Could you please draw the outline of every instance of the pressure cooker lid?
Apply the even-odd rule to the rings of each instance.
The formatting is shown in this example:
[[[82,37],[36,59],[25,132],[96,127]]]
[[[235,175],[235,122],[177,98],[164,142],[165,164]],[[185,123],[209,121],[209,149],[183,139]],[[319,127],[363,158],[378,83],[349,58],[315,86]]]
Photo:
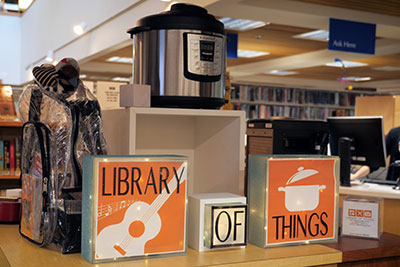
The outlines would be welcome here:
[[[224,34],[224,25],[213,16],[208,14],[207,10],[201,7],[193,5],[181,3],[172,5],[171,10],[158,14],[145,17],[139,20],[136,27],[132,28],[127,31],[132,37],[133,35],[144,31],[170,29],[182,29],[199,30]]]

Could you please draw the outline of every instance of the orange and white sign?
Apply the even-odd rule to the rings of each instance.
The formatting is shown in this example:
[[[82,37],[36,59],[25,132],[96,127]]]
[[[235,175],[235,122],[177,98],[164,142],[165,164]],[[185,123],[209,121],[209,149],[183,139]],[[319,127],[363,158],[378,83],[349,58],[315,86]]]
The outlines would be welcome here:
[[[267,188],[266,201],[267,205],[266,236],[266,245],[293,243],[307,241],[324,240],[336,238],[337,183],[335,173],[335,167],[336,159],[332,158],[306,158],[302,159],[288,158],[273,158],[268,160],[267,165]]]
[[[90,261],[97,261],[148,255],[182,252],[186,252],[185,235],[186,228],[187,168],[187,160],[183,157],[179,160],[173,160],[152,158],[142,159],[127,156],[116,160],[111,157],[97,162],[95,176],[96,182],[93,202],[94,206],[93,213],[95,225],[92,235],[94,239],[94,258]]]
[[[374,198],[367,198],[348,196],[343,198],[342,209],[342,229],[341,234],[345,236],[351,236],[371,238],[379,239],[382,232],[383,223],[382,204],[383,203],[380,199]]]

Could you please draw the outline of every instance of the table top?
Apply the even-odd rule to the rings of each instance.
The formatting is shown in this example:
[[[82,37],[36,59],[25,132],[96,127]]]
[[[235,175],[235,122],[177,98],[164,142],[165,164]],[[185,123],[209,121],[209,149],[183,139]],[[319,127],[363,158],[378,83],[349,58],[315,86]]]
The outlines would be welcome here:
[[[387,233],[383,233],[379,240],[350,237],[339,237],[338,242],[322,245],[315,244],[311,245],[302,245],[286,247],[280,247],[263,249],[250,244],[245,248],[200,252],[189,248],[186,256],[174,256],[159,258],[152,258],[101,264],[95,266],[171,266],[244,266],[250,264],[257,266],[264,266],[268,264],[275,266],[296,266],[300,264],[304,266],[330,264],[396,257],[400,257],[400,236]],[[42,248],[28,241],[19,235],[17,225],[0,225],[0,266],[5,267],[24,266],[28,267],[39,266],[93,266],[78,253],[65,255],[54,249]]]
[[[119,267],[130,266],[211,266],[215,265],[222,266],[242,266],[250,264],[257,266],[265,266],[269,264],[272,266],[295,266],[300,263],[304,266],[331,264],[341,262],[342,257],[341,252],[335,249],[319,244],[272,248],[265,249],[249,244],[246,248],[201,252],[189,248],[186,256],[179,256],[145,259],[102,264],[97,266],[117,266]],[[17,225],[0,225],[0,266],[9,267],[17,267],[22,266],[26,267],[41,266],[66,266],[70,267],[79,266],[93,266],[78,253],[66,255],[61,254],[59,251],[46,248],[42,248],[28,241],[19,235]]]

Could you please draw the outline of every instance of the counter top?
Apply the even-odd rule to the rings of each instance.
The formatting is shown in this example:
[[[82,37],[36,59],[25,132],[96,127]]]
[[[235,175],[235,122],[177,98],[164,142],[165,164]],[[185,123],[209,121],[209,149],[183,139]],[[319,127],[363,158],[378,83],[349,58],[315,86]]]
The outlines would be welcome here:
[[[343,252],[343,262],[350,263],[348,262],[365,261],[378,261],[384,258],[389,258],[394,262],[393,266],[397,266],[400,262],[400,236],[387,233],[383,233],[379,240],[362,238],[352,237],[340,237],[337,243],[326,244],[326,246],[337,249]]]
[[[123,261],[121,262],[92,265],[83,258],[79,253],[66,255],[61,254],[59,251],[43,248],[31,243],[19,235],[17,225],[0,225],[0,266],[5,267],[18,267],[22,266],[26,267],[47,266],[66,266],[70,267],[79,266],[116,266],[120,267],[129,266],[212,266],[216,265],[221,266],[246,266],[251,263],[254,266],[288,266],[296,266],[300,264],[303,266],[334,264],[341,262],[342,256],[341,252],[333,248],[318,244],[264,249],[249,244],[246,248],[224,250],[203,252],[198,252],[189,248],[186,256],[179,256],[158,258],[154,258],[143,260]]]
[[[391,187],[393,186],[375,184],[371,183],[364,183],[360,184],[355,184],[350,187],[346,187],[340,186],[339,193],[343,195],[353,195],[369,197],[378,197],[388,199],[399,199],[400,201],[400,190],[395,190]]]

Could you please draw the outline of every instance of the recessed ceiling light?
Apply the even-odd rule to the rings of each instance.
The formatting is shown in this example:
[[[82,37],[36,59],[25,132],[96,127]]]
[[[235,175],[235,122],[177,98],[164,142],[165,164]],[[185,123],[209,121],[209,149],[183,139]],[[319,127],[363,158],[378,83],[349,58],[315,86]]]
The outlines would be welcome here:
[[[114,56],[115,57],[111,57],[106,60],[106,61],[110,62],[127,63],[133,63],[133,58],[126,57],[122,57]]]
[[[293,36],[293,38],[307,39],[323,41],[328,41],[329,39],[329,31],[321,30],[316,30],[314,31],[308,32],[300,34]]]
[[[219,19],[224,25],[225,29],[229,29],[233,30],[244,31],[264,26],[269,24],[269,22],[258,21],[242,19],[238,19],[226,17],[224,17]]]
[[[81,79],[83,79],[87,77],[87,75],[86,74],[82,74],[78,77]]]
[[[130,78],[120,77],[115,77],[111,80],[115,81],[128,82],[130,82]]]
[[[359,62],[349,61],[336,61],[334,62],[327,63],[324,65],[334,67],[343,67],[343,64],[345,68],[357,67],[366,66],[369,64]]]
[[[371,69],[382,71],[400,71],[400,67],[396,66],[383,66],[379,67],[375,67]]]
[[[3,7],[5,10],[15,11],[19,11],[19,7],[18,4],[10,3],[5,3],[4,2]]]
[[[298,72],[292,71],[288,71],[274,70],[270,70],[272,71],[266,72],[266,74],[279,75],[281,76],[290,75],[298,74]]]
[[[371,77],[357,77],[352,76],[348,77],[342,77],[342,80],[354,81],[356,82],[363,81],[367,81],[371,80]]]
[[[238,50],[237,53],[238,57],[241,57],[250,58],[262,56],[271,54],[268,52],[259,51],[245,50]]]

